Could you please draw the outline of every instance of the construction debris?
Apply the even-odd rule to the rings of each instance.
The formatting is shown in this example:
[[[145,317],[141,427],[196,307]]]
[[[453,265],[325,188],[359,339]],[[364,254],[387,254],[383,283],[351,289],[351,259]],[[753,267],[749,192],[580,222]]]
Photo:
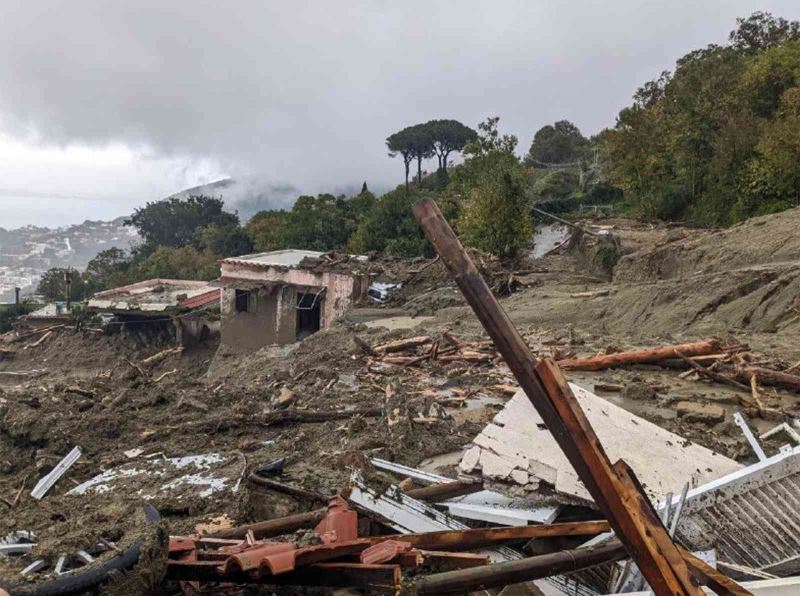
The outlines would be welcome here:
[[[480,320],[463,308],[465,298],[445,275],[464,263],[456,250],[416,262],[382,257],[360,261],[335,253],[319,257],[318,270],[360,268],[385,281],[367,280],[379,295],[301,342],[230,354],[213,340],[181,349],[170,329],[140,328],[135,320],[98,332],[68,327],[0,336],[0,413],[3,417],[0,466],[0,508],[7,510],[5,535],[29,531],[36,539],[0,542],[0,583],[11,575],[34,586],[94,569],[123,555],[141,536],[134,512],[145,498],[162,512],[162,527],[173,534],[168,556],[148,540],[140,567],[111,581],[134,581],[139,573],[155,583],[153,592],[219,593],[249,590],[243,584],[264,584],[271,594],[308,594],[345,586],[367,593],[443,593],[504,586],[503,595],[518,593],[510,583],[546,577],[568,594],[586,595],[649,588],[657,594],[695,594],[691,579],[725,593],[747,594],[734,582],[800,573],[796,478],[800,441],[797,351],[792,345],[794,295],[781,290],[762,308],[755,305],[764,295],[757,288],[739,318],[724,319],[744,297],[698,296],[728,275],[703,273],[708,263],[684,265],[700,289],[694,293],[673,289],[674,280],[626,285],[595,276],[567,252],[581,247],[571,242],[539,262],[511,271],[485,255],[470,254],[493,292],[525,289],[502,303],[522,332],[519,338],[470,267],[455,272]],[[84,449],[80,460],[42,502],[27,498],[32,485],[77,442]],[[668,236],[672,231],[640,226],[636,236]],[[569,368],[570,384],[541,357]],[[620,276],[636,267],[624,249]],[[436,235],[450,250],[452,237],[439,227]],[[108,593],[140,593],[127,585]],[[621,231],[617,221],[596,229]],[[388,294],[382,284],[403,283]]]
[[[75,446],[50,472],[39,480],[31,492],[31,496],[35,499],[39,500],[43,498],[47,493],[81,456],[81,452],[80,447]]]
[[[488,487],[535,504],[549,503],[591,505],[591,496],[525,394],[520,390],[481,432],[465,452],[460,464],[461,472],[481,478]],[[739,469],[740,465],[699,445],[688,443],[679,436],[638,417],[576,385],[570,384],[572,391],[611,459],[622,458],[631,465],[651,498],[659,498],[666,491],[689,481],[695,486]]]

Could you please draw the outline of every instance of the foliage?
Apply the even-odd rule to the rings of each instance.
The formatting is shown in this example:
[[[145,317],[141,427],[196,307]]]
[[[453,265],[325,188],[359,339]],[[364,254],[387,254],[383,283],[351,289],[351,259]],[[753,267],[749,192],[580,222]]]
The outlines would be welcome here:
[[[355,252],[366,252],[375,251],[400,256],[419,256],[423,254],[430,254],[430,248],[411,210],[412,204],[420,198],[420,194],[408,192],[401,187],[378,198],[359,226],[349,247]]]
[[[528,153],[525,159],[527,163],[535,166],[541,164],[560,164],[574,161],[585,157],[589,141],[581,133],[577,126],[567,120],[561,120],[551,125],[547,125],[539,129],[535,134]]]
[[[479,131],[477,135],[472,141],[468,142],[464,149],[464,154],[472,157],[484,155],[493,152],[500,152],[513,153],[518,143],[517,136],[508,134],[501,135],[498,129],[499,117],[495,116],[488,118],[477,126]]]
[[[11,330],[13,321],[18,317],[34,311],[39,305],[31,302],[21,301],[18,308],[16,304],[4,304],[0,305],[0,333],[4,333]]]
[[[800,40],[800,23],[782,18],[777,18],[767,12],[758,11],[747,18],[737,18],[737,29],[730,33],[729,40],[732,46],[745,52],[754,53],[792,41]]]
[[[634,103],[620,112],[615,127],[600,135],[607,180],[624,190],[626,203],[638,214],[649,218],[686,219],[705,224],[727,224],[757,213],[771,212],[798,203],[797,183],[788,166],[796,156],[796,119],[793,115],[794,96],[800,81],[800,24],[773,17],[767,13],[757,13],[740,21],[726,46],[713,45],[691,52],[679,60],[674,74],[666,73],[641,87],[634,96]]]
[[[297,199],[292,209],[286,216],[284,233],[285,247],[290,248],[324,251],[334,249],[339,249],[345,246],[350,235],[357,226],[348,201],[345,197],[335,197],[330,194],[320,194],[316,198],[311,196],[302,196]]]
[[[239,256],[253,252],[253,242],[245,230],[235,222],[227,222],[220,224],[213,224],[197,229],[195,242],[201,251],[220,256]]]
[[[207,252],[201,252],[189,245],[180,247],[164,246],[157,247],[150,255],[133,265],[130,282],[157,278],[195,280],[211,280],[219,276],[218,256]]]
[[[237,215],[224,211],[223,199],[198,195],[192,195],[185,199],[173,197],[155,202],[148,202],[143,208],[137,208],[132,216],[124,224],[135,227],[144,241],[143,252],[148,252],[159,246],[180,247],[195,243],[199,229],[215,224],[221,226],[238,226],[239,220]]]
[[[86,293],[87,297],[99,291],[127,283],[128,270],[131,264],[131,259],[124,251],[116,247],[112,247],[97,254],[88,264],[82,277],[86,284]]]
[[[780,107],[776,118],[766,126],[755,150],[757,155],[749,162],[745,176],[745,190],[734,207],[734,215],[739,219],[751,214],[769,213],[800,204],[800,170],[797,166],[800,162],[800,88],[792,88],[782,95]]]
[[[564,199],[568,197],[579,190],[579,179],[578,174],[571,170],[560,169],[550,171],[545,175],[537,180],[533,186],[533,191],[536,196],[544,200],[555,200]]]
[[[454,189],[463,193],[464,199],[457,226],[466,244],[491,253],[503,259],[517,258],[523,246],[531,239],[532,225],[524,190],[526,174],[524,168],[513,151],[516,145],[516,137],[499,134],[497,127],[499,118],[490,118],[479,126],[479,137],[467,148],[469,156],[452,182]]]
[[[402,156],[405,169],[405,184],[408,189],[410,164],[413,160],[417,160],[417,185],[422,186],[422,161],[436,155],[438,160],[438,169],[446,173],[448,156],[455,151],[461,151],[470,142],[477,138],[477,132],[455,120],[433,120],[407,127],[389,136],[386,142],[390,157]]]
[[[65,273],[70,272],[72,277],[70,296],[71,301],[78,301],[83,300],[86,296],[86,284],[83,276],[79,270],[63,268],[51,268],[42,275],[37,286],[37,291],[47,302],[56,301],[66,301],[66,290]]]
[[[477,133],[472,129],[455,120],[431,120],[424,125],[431,131],[434,151],[438,160],[438,169],[442,171],[446,178],[447,163],[449,154],[455,151],[462,151],[466,144],[477,139]]]
[[[280,210],[271,210],[256,213],[245,226],[245,230],[254,246],[254,249],[259,252],[267,252],[281,249],[287,245],[284,237],[287,212]]]

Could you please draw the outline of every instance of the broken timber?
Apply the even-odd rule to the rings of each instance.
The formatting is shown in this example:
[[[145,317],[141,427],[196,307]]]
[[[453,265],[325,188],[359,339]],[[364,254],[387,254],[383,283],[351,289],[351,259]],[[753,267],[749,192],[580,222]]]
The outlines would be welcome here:
[[[621,352],[584,358],[558,360],[558,364],[562,369],[575,370],[601,370],[623,365],[635,364],[652,363],[683,356],[702,356],[719,353],[721,347],[719,341],[711,340],[639,350]]]
[[[603,563],[625,558],[625,547],[615,539],[606,545],[563,551],[469,569],[440,573],[421,578],[417,584],[417,594],[440,594],[455,593],[460,594],[487,588],[502,586],[578,570]]]
[[[433,200],[424,198],[413,206],[413,211],[427,238],[437,252],[505,361],[599,507],[633,558],[656,595],[699,595],[703,593],[693,580],[687,565],[644,495],[639,491],[632,473],[621,460],[613,467],[589,423],[557,366],[549,360],[536,361],[525,343],[493,295]]]

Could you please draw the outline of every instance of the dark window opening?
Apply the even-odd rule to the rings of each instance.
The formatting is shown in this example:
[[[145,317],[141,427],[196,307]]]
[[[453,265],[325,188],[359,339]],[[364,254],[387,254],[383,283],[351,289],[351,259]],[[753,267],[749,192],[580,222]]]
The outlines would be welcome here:
[[[235,292],[235,308],[236,312],[256,312],[256,296],[254,292],[236,289]]]
[[[322,299],[318,293],[297,293],[297,309],[296,307],[297,318],[296,339],[300,340],[320,330],[321,308]]]

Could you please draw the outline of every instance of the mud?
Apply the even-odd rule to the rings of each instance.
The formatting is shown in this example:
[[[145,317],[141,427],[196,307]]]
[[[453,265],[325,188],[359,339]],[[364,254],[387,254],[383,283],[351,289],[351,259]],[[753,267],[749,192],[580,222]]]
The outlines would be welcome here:
[[[327,496],[345,487],[352,469],[371,455],[413,466],[454,474],[452,453],[458,454],[509,397],[496,386],[516,384],[501,360],[478,365],[424,361],[415,366],[374,365],[352,339],[356,335],[370,345],[423,333],[442,343],[445,330],[467,340],[486,339],[482,329],[438,260],[374,260],[369,265],[388,280],[402,281],[403,287],[385,304],[355,310],[333,326],[293,345],[265,348],[250,354],[230,354],[213,343],[202,344],[141,371],[138,362],[172,345],[169,336],[139,332],[112,335],[61,328],[36,348],[30,340],[2,346],[17,353],[0,361],[0,372],[46,369],[39,377],[0,375],[0,490],[3,531],[31,529],[41,542],[31,556],[0,561],[0,575],[13,574],[36,556],[50,561],[111,531],[121,542],[137,533],[138,483],[106,493],[68,497],[68,490],[100,473],[133,461],[125,451],[142,450],[136,457],[176,457],[214,452],[231,458],[226,474],[242,483],[237,491],[201,497],[192,489],[154,499],[164,518],[164,533],[193,533],[197,525],[224,515],[237,524],[317,508],[319,503],[287,497],[246,482],[247,472],[269,460],[287,458],[281,481]],[[693,230],[615,219],[582,222],[591,229],[612,234],[617,257],[609,271],[593,267],[600,243],[585,236],[554,253],[509,268],[488,257],[476,255],[483,273],[534,353],[557,358],[720,336],[749,343],[758,357],[784,369],[800,359],[800,286],[800,237],[792,233],[800,223],[800,209],[723,230]],[[667,429],[740,461],[755,461],[732,418],[743,394],[732,388],[679,376],[680,370],[641,366],[607,371],[569,373],[569,379],[593,391],[596,384],[621,386],[620,390],[597,394]],[[380,408],[383,415],[313,423],[265,424],[262,416],[287,405],[297,412]],[[29,490],[76,444],[85,453],[42,501],[32,500]],[[764,388],[764,404],[790,418],[800,415],[796,395]],[[723,409],[722,420],[678,416],[678,403],[687,401]],[[137,587],[153,584],[164,558],[156,548]],[[757,433],[775,426],[780,420],[749,419]],[[377,487],[391,480],[374,472],[369,479]],[[779,437],[764,446],[775,452],[782,442]],[[93,398],[66,390],[75,386],[90,393]],[[354,263],[344,261],[325,266],[353,267]]]

